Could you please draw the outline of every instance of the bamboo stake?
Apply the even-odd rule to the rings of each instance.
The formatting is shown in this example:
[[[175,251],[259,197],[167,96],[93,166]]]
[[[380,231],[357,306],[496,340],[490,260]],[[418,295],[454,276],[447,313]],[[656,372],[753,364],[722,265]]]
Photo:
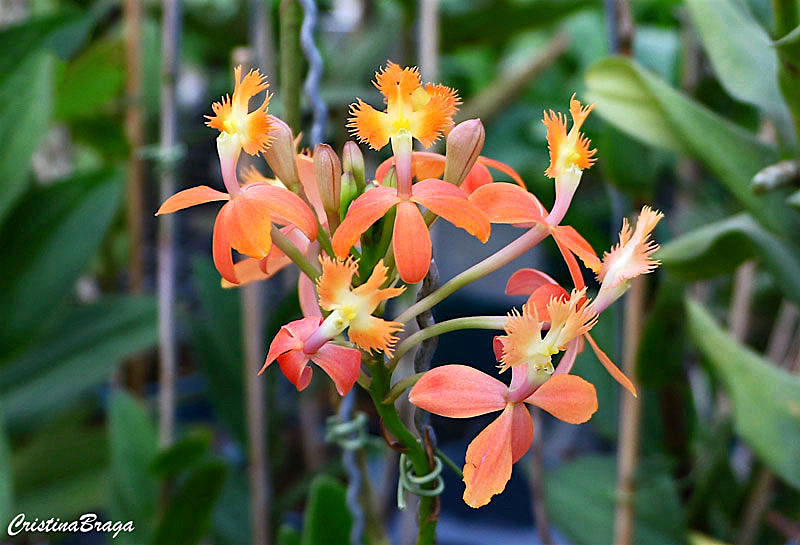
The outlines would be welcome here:
[[[170,445],[174,439],[175,391],[177,356],[175,321],[175,264],[174,217],[168,214],[159,217],[158,248],[158,281],[160,357],[159,366],[159,440],[162,447]],[[177,141],[177,119],[176,86],[179,68],[180,12],[179,0],[162,0],[162,41],[161,56],[162,62],[160,100],[161,105],[160,150],[161,161],[160,194],[162,202],[176,192],[175,172]]]

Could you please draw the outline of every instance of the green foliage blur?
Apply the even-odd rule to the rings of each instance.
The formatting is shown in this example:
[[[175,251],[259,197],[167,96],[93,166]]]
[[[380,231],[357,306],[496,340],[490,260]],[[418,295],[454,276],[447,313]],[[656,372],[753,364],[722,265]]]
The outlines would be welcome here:
[[[514,166],[545,205],[553,204],[552,182],[541,175],[548,162],[542,109],[566,110],[570,94],[597,105],[585,128],[598,150],[599,164],[587,173],[567,219],[600,251],[615,241],[622,217],[648,202],[666,212],[657,234],[663,268],[651,278],[637,372],[644,417],[637,509],[636,543],[700,543],[700,534],[728,543],[742,543],[742,521],[767,471],[774,479],[750,544],[789,542],[788,528],[774,520],[800,521],[800,345],[796,321],[783,351],[772,350],[779,316],[800,304],[800,168],[755,187],[752,180],[762,169],[797,156],[800,119],[800,4],[794,0],[642,0],[633,2],[633,57],[612,55],[605,3],[598,0],[441,0],[439,81],[460,90],[465,114],[483,119],[488,133],[483,154]],[[13,20],[0,20],[0,271],[0,528],[16,516],[65,519],[99,511],[109,520],[134,520],[138,529],[113,541],[134,544],[250,543],[240,297],[222,288],[209,258],[211,217],[200,216],[203,237],[180,284],[181,377],[190,385],[179,398],[179,415],[200,403],[206,412],[179,420],[177,442],[160,450],[155,427],[157,315],[151,251],[145,295],[127,290],[126,166],[131,157],[146,156],[145,248],[154,246],[158,164],[152,146],[158,143],[160,5],[145,1],[142,43],[146,148],[131,149],[125,134],[125,22],[119,2],[34,0]],[[338,150],[347,138],[344,122],[348,106],[356,95],[375,105],[380,98],[369,80],[387,58],[409,66],[418,62],[417,3],[411,0],[323,1],[319,42],[325,65],[322,93],[331,113],[325,138]],[[268,406],[270,462],[276,492],[269,518],[279,543],[332,544],[350,532],[340,468],[333,449],[322,474],[299,463],[296,400]],[[547,470],[547,505],[554,525],[576,545],[611,543],[616,497],[614,447],[617,435],[618,389],[589,352],[580,356],[575,370],[597,385],[601,408],[589,425],[606,448]],[[248,3],[229,0],[183,1],[182,78],[179,87],[181,138],[189,151],[208,155],[207,182],[213,185],[213,133],[201,125],[212,101],[229,91],[231,50],[248,42]],[[753,262],[756,270],[746,317],[731,306],[739,266]],[[135,357],[146,362],[148,385],[135,396],[126,391],[128,362]],[[272,304],[268,332],[298,313],[292,293]],[[617,362],[619,328],[612,318],[598,326],[597,335]],[[279,44],[281,0],[266,0],[273,42]],[[306,510],[305,525],[282,526],[290,512]],[[744,318],[746,334],[736,339],[727,325]],[[276,95],[270,110],[280,116],[283,97]],[[274,377],[264,379],[272,395],[281,388]],[[542,58],[559,40],[564,43],[548,61]],[[203,387],[191,389],[191,377],[199,377]],[[198,181],[180,178],[181,189]]]

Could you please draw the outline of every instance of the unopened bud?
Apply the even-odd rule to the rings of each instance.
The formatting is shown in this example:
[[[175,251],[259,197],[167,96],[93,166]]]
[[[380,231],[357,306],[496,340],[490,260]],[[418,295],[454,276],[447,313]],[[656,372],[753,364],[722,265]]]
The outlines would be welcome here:
[[[301,186],[296,165],[296,149],[293,131],[285,122],[274,116],[270,115],[272,144],[263,154],[275,176],[289,188],[295,191]]]
[[[341,178],[340,213],[340,219],[343,220],[351,203],[360,193],[353,175],[352,172],[344,172]]]
[[[332,230],[338,224],[341,190],[341,177],[342,173],[340,160],[334,150],[327,144],[318,144],[314,151],[313,160],[314,173],[319,189],[320,197],[324,208],[329,220],[329,225]]]
[[[484,145],[485,137],[485,130],[480,119],[471,119],[458,124],[451,131],[447,137],[446,144],[446,159],[443,179],[458,186],[462,183],[476,162]]]
[[[358,192],[363,192],[366,184],[365,175],[365,171],[363,155],[355,141],[349,141],[345,143],[342,154],[342,166],[345,173],[351,173],[358,188]]]
[[[381,185],[388,187],[397,188],[397,183],[398,183],[396,170],[394,166],[391,166],[385,175],[382,181]]]

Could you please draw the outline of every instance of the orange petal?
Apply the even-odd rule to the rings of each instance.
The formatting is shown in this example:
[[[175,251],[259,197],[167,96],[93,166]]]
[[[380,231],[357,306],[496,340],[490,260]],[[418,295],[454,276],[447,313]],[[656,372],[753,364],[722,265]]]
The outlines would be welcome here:
[[[469,366],[451,364],[434,368],[424,374],[409,392],[409,402],[429,412],[442,416],[453,418],[467,418],[502,410],[506,404],[505,396],[508,390],[507,386],[500,381],[489,375]]]
[[[628,390],[632,394],[637,397],[637,392],[635,387],[631,380],[622,372],[598,346],[590,334],[586,333],[584,336],[588,341],[595,354],[606,369],[617,382]]]
[[[212,250],[214,263],[218,271],[224,279],[233,284],[238,284],[238,280],[233,263],[229,233],[230,214],[232,213],[231,203],[226,203],[221,209],[216,217],[212,239]]]
[[[300,306],[303,316],[309,317],[316,316],[322,316],[321,308],[320,309],[314,284],[309,277],[302,272],[301,271],[298,281],[298,295]]]
[[[555,226],[551,228],[554,238],[556,238],[578,257],[582,260],[585,265],[595,273],[599,273],[602,267],[601,261],[587,240],[582,236],[571,226]]]
[[[377,111],[373,107],[359,99],[356,103],[352,104],[350,108],[350,117],[348,123],[348,127],[353,135],[360,141],[369,145],[372,149],[379,150],[388,144],[392,131],[392,126],[390,117],[384,112]]]
[[[452,117],[456,112],[460,100],[456,91],[443,85],[428,84],[425,89],[429,97],[428,102],[418,110],[409,115],[409,131],[424,147],[428,148],[441,136],[449,132],[453,125]]]
[[[534,431],[533,422],[527,407],[521,403],[514,403],[513,416],[511,435],[512,439],[512,462],[515,463],[521,459],[527,452],[532,442]]]
[[[277,360],[283,373],[295,386],[298,391],[301,391],[308,387],[311,381],[313,372],[312,368],[308,366],[309,358],[302,350],[294,350],[278,356]]]
[[[227,224],[230,245],[239,252],[247,256],[260,259],[267,256],[272,246],[271,232],[272,226],[272,218],[262,198],[253,197],[248,189],[247,195],[244,191],[229,202],[225,207],[229,209]]]
[[[333,249],[339,258],[344,259],[363,233],[374,223],[384,215],[399,200],[396,193],[396,189],[388,187],[377,187],[367,191],[356,199],[351,205],[344,220],[336,230],[332,239]]]
[[[579,290],[584,288],[585,284],[579,264],[573,254],[558,237],[554,236],[554,239],[567,265],[575,288]]]
[[[597,410],[598,405],[595,387],[587,381],[575,375],[562,374],[552,376],[529,397],[525,401],[537,406],[563,421],[573,424],[580,424],[588,421]]]
[[[376,73],[376,78],[373,83],[385,98],[386,102],[393,102],[399,98],[405,97],[421,86],[421,79],[417,67],[408,67],[404,68],[388,60],[386,68],[382,69]]]
[[[444,172],[445,158],[443,155],[437,153],[421,151],[416,151],[412,153],[412,173],[417,180],[421,180],[429,178],[440,178]],[[389,169],[396,164],[393,156],[381,163],[376,170],[375,177],[378,184],[382,184],[384,178]]]
[[[472,194],[478,188],[493,182],[493,180],[488,168],[477,161],[473,166],[460,186],[461,189],[468,195]]]
[[[412,200],[422,205],[451,223],[465,230],[485,243],[489,237],[491,228],[488,220],[480,209],[469,201],[462,190],[450,183],[434,179],[427,179],[414,185],[412,191]]]
[[[511,475],[513,462],[512,449],[512,429],[514,410],[514,404],[508,404],[502,414],[476,437],[467,448],[465,465],[463,469],[463,479],[466,486],[463,497],[465,503],[475,508],[488,504],[493,496],[503,491]]]
[[[515,271],[506,283],[505,293],[508,295],[530,295],[538,288],[547,284],[557,284],[557,282],[544,272],[530,268],[525,268]]]
[[[247,258],[234,264],[235,275],[238,280],[237,284],[232,283],[224,278],[221,279],[221,287],[228,289],[234,287],[242,286],[253,282],[267,279],[271,276],[263,272],[260,264],[261,260],[252,258]]]
[[[399,322],[389,321],[369,315],[360,315],[351,322],[348,331],[348,336],[351,341],[362,349],[368,352],[377,351],[381,351],[385,352],[387,356],[391,356],[392,350],[398,339],[394,334],[403,329],[403,325]]]
[[[167,199],[161,206],[155,215],[167,214],[193,206],[215,201],[229,200],[230,196],[226,193],[215,190],[207,186],[197,186],[179,192]]]
[[[427,226],[419,210],[415,204],[409,201],[403,201],[398,204],[393,233],[393,247],[397,269],[403,281],[410,284],[416,283],[424,279],[429,269],[432,253],[431,241]]]
[[[507,183],[492,183],[480,187],[469,196],[469,200],[485,213],[490,222],[497,223],[514,223],[544,222],[545,209],[532,194],[514,185]]]
[[[537,288],[528,299],[527,304],[534,308],[540,320],[547,322],[551,321],[550,313],[547,307],[550,303],[552,299],[563,300],[569,299],[569,294],[564,288],[557,284],[546,284]]]
[[[513,168],[506,164],[483,156],[478,157],[478,163],[499,171],[507,175],[519,186],[527,191],[527,186],[520,176]]]
[[[320,197],[319,190],[314,172],[312,157],[304,154],[297,154],[296,159],[296,164],[300,181],[304,189],[306,196],[316,212],[321,221],[326,221],[327,217]]]
[[[346,395],[352,388],[357,380],[361,370],[361,354],[359,350],[342,346],[336,345],[332,343],[327,343],[315,353],[310,356],[311,360],[322,368],[334,382],[338,393],[342,396]]]
[[[242,188],[242,194],[236,200],[245,197],[259,201],[260,205],[270,214],[274,215],[277,221],[297,226],[311,241],[316,239],[318,225],[314,214],[305,202],[290,190],[284,188],[262,184],[250,184]]]

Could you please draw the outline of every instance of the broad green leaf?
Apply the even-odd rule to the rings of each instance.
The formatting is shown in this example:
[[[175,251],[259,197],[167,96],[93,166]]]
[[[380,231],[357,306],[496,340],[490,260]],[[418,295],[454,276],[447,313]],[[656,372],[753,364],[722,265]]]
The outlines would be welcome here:
[[[616,483],[616,460],[609,456],[587,456],[547,472],[545,479],[545,491],[548,510],[555,525],[576,545],[595,545],[601,543],[613,543],[613,528],[617,494]],[[635,497],[635,510],[636,514],[634,542],[651,545],[671,545],[686,544],[688,540],[687,530],[676,487],[664,463],[653,461],[643,461],[637,473],[637,487]]]
[[[40,52],[36,54],[24,56],[16,60],[14,67],[7,72],[0,71],[0,135],[0,139],[3,143],[3,149],[0,155],[0,179],[3,185],[3,191],[0,197],[0,225],[28,186],[32,155],[47,132],[51,115],[53,58],[48,52]],[[5,43],[0,34],[0,43]]]
[[[223,461],[211,460],[197,467],[180,487],[173,496],[151,542],[154,545],[193,545],[199,543],[209,531],[212,511],[224,485],[227,468]]]
[[[0,407],[0,520],[5,521],[10,520],[12,513],[13,491],[13,477],[8,440],[5,429],[2,411]]]
[[[211,432],[206,429],[197,429],[187,434],[166,450],[160,451],[148,468],[149,472],[160,477],[174,477],[182,471],[190,468],[205,456],[209,449],[212,438]]]
[[[687,281],[694,281],[732,272],[739,264],[748,259],[756,258],[771,275],[776,285],[786,297],[800,303],[800,252],[795,245],[784,239],[765,230],[749,215],[744,213],[698,228],[670,241],[659,250],[656,255],[669,270]]]
[[[0,361],[22,342],[30,342],[38,331],[48,324],[48,319],[72,288],[75,282],[99,247],[106,231],[118,209],[124,189],[122,172],[118,170],[106,170],[68,179],[46,187],[31,189],[0,230],[0,246],[4,250],[0,258],[0,269],[4,270],[0,283],[0,314],[4,322],[0,334]]]
[[[114,520],[126,521],[131,520],[135,521],[135,531],[130,533],[121,533],[115,540],[136,545],[147,542],[151,539],[159,492],[159,483],[148,470],[158,451],[156,431],[150,418],[138,402],[124,392],[115,392],[111,399],[109,413],[109,443],[111,455],[111,513]]]
[[[518,33],[552,26],[563,18],[583,8],[596,7],[596,2],[589,0],[537,0],[522,4],[505,0],[484,4],[480,8],[449,15],[443,15],[441,27],[442,35],[442,43],[451,49],[464,44],[480,42],[501,42]]]
[[[652,146],[692,156],[704,163],[751,214],[771,230],[788,235],[786,207],[776,195],[760,196],[752,194],[751,178],[763,167],[776,161],[777,153],[773,148],[766,146],[745,130],[731,123],[672,88],[661,80],[628,59],[615,57],[602,60],[589,69],[585,77],[589,100],[597,103],[596,110],[600,116],[619,129]]]
[[[320,474],[312,482],[306,512],[305,522],[301,541],[301,545],[340,545],[349,542],[349,536],[352,524],[352,518],[346,504],[346,490],[341,484],[328,475]]]
[[[112,99],[119,96],[123,89],[125,80],[123,50],[122,43],[118,40],[104,40],[95,43],[79,56],[67,65],[63,78],[58,86],[57,97],[55,108],[55,117],[60,120],[70,120],[87,117],[97,113]]]
[[[51,517],[57,517],[63,520],[70,520],[74,517],[89,512],[96,512],[108,504],[109,480],[108,470],[104,467],[96,467],[81,473],[68,475],[62,480],[52,482],[27,494],[17,496],[15,503],[15,511],[25,513],[27,518],[38,518],[46,520]]]
[[[155,344],[157,337],[155,299],[142,297],[110,297],[98,303],[74,308],[62,315],[62,319],[45,332],[40,343],[0,366],[0,398],[5,403],[7,421],[19,427],[31,419],[69,404],[95,386],[107,379],[120,360]]]
[[[776,54],[770,39],[766,32],[751,15],[729,0],[688,0],[687,5],[692,21],[700,36],[719,80],[727,92],[736,99],[752,104],[762,109],[772,120],[790,131],[790,127],[786,124],[789,114],[778,87],[778,63]]]
[[[687,301],[688,331],[695,344],[723,382],[730,396],[733,408],[736,431],[753,449],[759,457],[779,476],[794,487],[800,488],[800,432],[800,377],[794,376],[772,364],[746,346],[740,344],[726,333],[700,303],[691,300]]]

